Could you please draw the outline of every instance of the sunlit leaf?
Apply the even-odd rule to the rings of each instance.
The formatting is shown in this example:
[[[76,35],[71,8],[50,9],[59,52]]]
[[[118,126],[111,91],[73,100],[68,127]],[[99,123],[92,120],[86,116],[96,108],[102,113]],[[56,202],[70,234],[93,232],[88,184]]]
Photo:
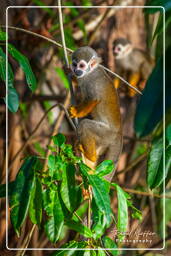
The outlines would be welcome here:
[[[96,167],[95,172],[99,177],[102,177],[110,173],[114,170],[114,165],[112,160],[105,160]]]
[[[63,83],[64,87],[67,89],[69,89],[69,82],[67,77],[64,71],[62,71],[64,70],[58,67],[55,68],[55,69],[58,75]]]
[[[109,248],[114,249],[116,250],[109,250],[112,255],[119,255],[119,251],[117,250],[117,246],[115,242],[110,238],[106,236],[105,235],[102,239],[103,243],[105,248]]]
[[[55,145],[59,146],[60,147],[65,143],[66,139],[64,135],[59,133],[58,134],[52,137],[52,139]]]
[[[105,222],[104,214],[100,211],[99,210],[99,209],[96,204],[94,198],[92,201],[92,222],[93,220],[92,227],[93,237],[96,239],[98,239],[104,234],[105,230],[106,223]]]
[[[68,220],[70,221],[66,221],[65,223],[70,229],[75,231],[79,233],[79,234],[85,236],[83,237],[91,238],[93,235],[90,229],[86,226],[80,223],[76,222],[72,220]]]
[[[6,33],[0,29],[0,39],[1,41],[5,41],[6,39]]]
[[[120,234],[126,232],[128,224],[128,212],[127,197],[125,193],[122,188],[118,185],[114,183],[111,184],[115,187],[117,192],[118,208],[118,215],[117,228],[119,232],[119,236],[118,234],[119,239],[123,239],[124,237],[124,235]]]
[[[45,224],[45,231],[50,241],[54,243],[58,240],[62,230],[64,223],[64,217],[62,209],[58,195],[58,191],[50,190],[51,189],[46,189],[43,193],[43,202],[44,208],[46,212],[49,217]]]
[[[89,174],[88,179],[92,187],[93,195],[93,196],[95,200],[96,204],[101,212],[104,214],[107,227],[110,224],[111,220],[111,213],[110,200],[109,196],[108,189],[106,186],[105,181],[104,181],[97,176],[95,175],[90,175]]]
[[[98,248],[97,255],[98,256],[106,256],[106,254],[104,250],[101,249],[103,248]]]

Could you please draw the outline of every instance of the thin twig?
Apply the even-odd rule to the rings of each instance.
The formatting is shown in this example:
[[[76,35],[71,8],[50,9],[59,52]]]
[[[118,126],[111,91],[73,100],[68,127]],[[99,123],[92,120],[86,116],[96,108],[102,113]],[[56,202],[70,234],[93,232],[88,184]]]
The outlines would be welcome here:
[[[64,31],[63,24],[62,11],[61,4],[61,0],[58,0],[58,4],[59,20],[60,28],[62,43],[64,54],[65,62],[68,68],[69,68],[69,63],[67,53],[65,40]]]
[[[65,38],[63,24],[62,10],[61,5],[61,0],[58,0],[58,4],[59,20],[60,28],[62,43],[64,53],[64,57],[67,68],[69,69],[70,67],[67,54],[67,50],[65,40]],[[67,74],[68,79],[69,83],[70,86],[69,86],[71,94],[71,104],[75,105],[76,103],[74,95],[74,90],[73,90],[71,74]],[[74,118],[75,125],[79,124],[78,123],[78,119],[76,118]]]
[[[35,36],[41,38],[54,44],[61,48],[63,48],[63,46],[59,43],[54,40],[47,37],[31,31],[29,30],[27,30],[25,29],[12,26],[8,26],[8,29],[12,29],[17,31],[21,31],[25,33],[30,34],[33,36]],[[70,53],[74,52],[69,48],[66,48],[68,52],[72,52]],[[4,25],[0,25],[0,27],[6,28],[6,26]]]
[[[136,194],[144,196],[147,196],[159,198],[167,198],[171,199],[171,196],[165,195],[161,195],[155,194],[148,192],[140,191],[127,188],[123,188],[123,190],[129,193]]]
[[[117,77],[130,87],[140,94],[142,95],[142,92],[140,91],[135,87],[130,84],[123,78],[119,75],[109,69],[104,66],[100,64],[99,65],[105,69],[107,71]]]
[[[24,249],[18,252],[16,256],[24,256],[26,250],[29,244],[34,231],[36,227],[36,225],[35,223],[32,227],[32,228],[28,233],[25,239],[24,240],[22,247],[23,249],[24,247]]]
[[[54,108],[58,106],[62,108],[65,112],[68,119],[74,130],[76,129],[75,126],[69,116],[67,109],[62,104],[58,103],[56,103],[56,104],[49,108],[45,113],[38,123],[29,136],[25,142],[17,152],[13,158],[10,163],[9,167],[10,169],[15,160],[25,148],[30,140],[33,136],[44,120],[49,112],[50,111]]]
[[[24,29],[12,26],[8,26],[9,30],[10,29],[21,31],[43,39],[48,41],[56,45],[61,48],[63,48],[63,46],[59,43],[54,40],[47,37],[41,35],[37,33]],[[107,71],[113,75],[117,77],[130,87],[137,92],[142,95],[141,91],[140,91],[135,87],[130,84],[124,79],[120,76],[114,72],[102,65],[99,65],[102,67]],[[72,50],[70,50],[72,49],[66,47],[66,50],[71,53],[74,51]],[[4,25],[0,25],[0,27],[5,27],[3,28],[7,27]]]
[[[118,172],[116,172],[116,174],[117,176],[123,173],[125,173],[129,171],[139,163],[146,158],[147,154],[147,152],[144,152],[144,153],[131,162],[126,168]]]
[[[82,224],[84,224],[84,223],[80,216],[75,212],[72,213],[79,219]]]

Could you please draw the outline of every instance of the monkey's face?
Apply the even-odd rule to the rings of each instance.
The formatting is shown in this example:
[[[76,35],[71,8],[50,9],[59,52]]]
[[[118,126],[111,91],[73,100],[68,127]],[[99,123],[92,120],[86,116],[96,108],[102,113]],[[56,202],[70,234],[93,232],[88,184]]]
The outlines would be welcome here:
[[[120,38],[116,39],[113,43],[113,53],[116,59],[120,59],[126,57],[132,50],[132,46],[130,42],[131,41],[126,40],[128,39],[123,38]]]
[[[99,59],[95,51],[91,48],[86,46],[87,47],[81,47],[75,51],[72,55],[72,60],[71,69],[74,74],[77,78],[81,78],[85,76],[94,70],[98,65],[100,61],[100,57]]]

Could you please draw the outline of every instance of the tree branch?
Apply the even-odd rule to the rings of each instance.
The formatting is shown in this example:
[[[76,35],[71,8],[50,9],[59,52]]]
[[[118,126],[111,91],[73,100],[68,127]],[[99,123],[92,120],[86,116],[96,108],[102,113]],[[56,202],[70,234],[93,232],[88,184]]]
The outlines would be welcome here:
[[[11,29],[24,32],[43,39],[48,41],[56,45],[61,48],[63,48],[63,46],[59,43],[54,40],[47,37],[41,35],[37,33],[24,29],[12,26],[8,26],[9,29]],[[142,95],[142,94],[138,89],[131,85],[124,79],[120,76],[114,72],[107,68],[102,65],[99,65],[102,67],[107,71],[113,75],[117,77],[130,87],[137,92]],[[74,51],[72,50],[70,50],[72,49],[66,47],[66,50],[71,53]],[[0,27],[6,28],[6,26],[4,25],[0,25]]]

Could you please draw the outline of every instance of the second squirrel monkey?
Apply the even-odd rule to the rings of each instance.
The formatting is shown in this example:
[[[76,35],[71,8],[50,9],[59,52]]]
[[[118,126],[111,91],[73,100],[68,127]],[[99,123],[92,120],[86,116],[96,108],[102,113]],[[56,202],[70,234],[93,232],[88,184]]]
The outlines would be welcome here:
[[[154,65],[154,61],[151,56],[144,51],[140,49],[133,47],[133,46],[129,40],[125,38],[117,38],[113,43],[113,53],[115,57],[115,61],[116,71],[119,75],[122,75],[125,71],[128,72],[128,80],[130,84],[142,90],[144,87],[145,83],[153,69]],[[119,84],[119,80],[115,79],[114,83],[116,88],[117,88]],[[131,88],[130,91],[130,96],[134,96],[135,92]]]
[[[71,68],[74,75],[76,76],[81,93],[81,103],[76,106],[70,106],[70,113],[71,117],[82,118],[79,123],[78,127],[79,147],[84,156],[86,164],[93,168],[94,168],[103,154],[104,159],[113,160],[115,164],[117,163],[122,146],[122,130],[121,119],[118,96],[116,90],[113,86],[113,82],[103,69],[99,64],[101,59],[97,55],[96,51],[89,47],[85,46],[78,49],[72,54],[72,64]],[[112,180],[113,172],[105,177],[107,180]]]

